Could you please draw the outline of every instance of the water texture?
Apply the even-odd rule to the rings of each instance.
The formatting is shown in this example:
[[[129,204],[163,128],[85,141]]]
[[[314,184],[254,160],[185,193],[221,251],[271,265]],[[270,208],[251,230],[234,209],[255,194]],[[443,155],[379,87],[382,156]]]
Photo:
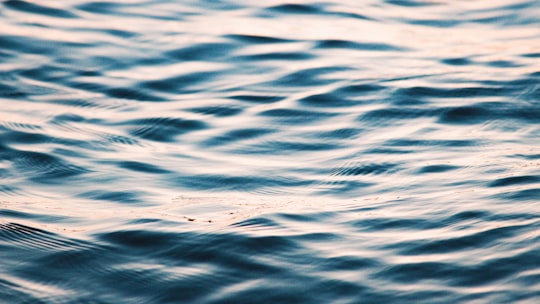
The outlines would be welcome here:
[[[540,2],[533,0],[464,1],[409,0],[249,1],[245,0],[199,1],[135,0],[114,1],[64,0],[54,1],[0,0],[0,303],[540,303]]]

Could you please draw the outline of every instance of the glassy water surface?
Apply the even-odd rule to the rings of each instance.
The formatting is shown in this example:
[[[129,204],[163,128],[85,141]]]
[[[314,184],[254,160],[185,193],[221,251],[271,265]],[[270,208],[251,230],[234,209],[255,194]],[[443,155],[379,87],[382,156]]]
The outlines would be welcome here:
[[[108,1],[70,0],[51,1],[9,0],[0,2],[0,303],[539,303],[540,291],[540,2],[535,0],[457,1],[415,0],[321,1],[189,1],[143,0]]]

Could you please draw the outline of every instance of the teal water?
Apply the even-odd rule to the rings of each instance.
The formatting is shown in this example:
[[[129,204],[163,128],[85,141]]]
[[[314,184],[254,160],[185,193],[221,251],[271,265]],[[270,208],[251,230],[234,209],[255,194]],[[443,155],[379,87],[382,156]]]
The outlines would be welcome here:
[[[86,0],[32,1],[0,1],[0,303],[539,303],[540,297],[540,2],[532,0],[470,1],[309,1],[195,1],[137,0],[94,2]]]

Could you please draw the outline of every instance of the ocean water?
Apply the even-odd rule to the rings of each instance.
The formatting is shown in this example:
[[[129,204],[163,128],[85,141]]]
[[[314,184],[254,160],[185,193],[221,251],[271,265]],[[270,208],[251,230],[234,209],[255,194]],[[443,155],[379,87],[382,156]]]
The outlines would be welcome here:
[[[423,0],[309,1],[187,0],[59,1],[0,0],[0,303],[540,303],[540,2],[536,0]]]

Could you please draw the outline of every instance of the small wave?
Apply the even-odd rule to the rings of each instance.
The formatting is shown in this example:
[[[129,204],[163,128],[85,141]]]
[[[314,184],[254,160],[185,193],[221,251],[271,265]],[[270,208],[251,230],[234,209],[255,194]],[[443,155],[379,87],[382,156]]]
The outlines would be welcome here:
[[[46,184],[62,183],[68,179],[89,172],[89,170],[70,163],[59,157],[44,153],[38,152],[19,150],[14,150],[8,154],[7,159],[14,163],[17,169],[27,175],[27,179],[36,182]]]
[[[351,41],[339,40],[324,40],[316,43],[316,48],[325,49],[342,49],[361,50],[378,52],[385,51],[406,51],[402,47],[392,46],[394,45],[379,43],[371,43],[363,42],[363,43]]]
[[[278,5],[267,8],[268,11],[273,12],[279,13],[294,14],[315,14],[322,13],[322,11],[315,5],[293,4],[280,4],[282,5]]]
[[[230,98],[238,100],[243,101],[254,103],[260,103],[264,104],[269,103],[274,103],[278,101],[282,100],[286,97],[279,96],[263,95],[234,95],[230,97]]]
[[[300,103],[309,107],[330,107],[334,108],[345,107],[351,107],[357,104],[362,103],[351,100],[349,100],[341,96],[336,95],[328,93],[324,93],[320,94],[313,95],[303,98],[299,100]]]
[[[12,9],[18,10],[24,12],[61,18],[77,18],[77,15],[69,11],[67,11],[48,6],[42,5],[37,4],[25,1],[17,0],[9,0],[3,2],[3,5]]]
[[[197,113],[216,116],[217,117],[223,117],[234,116],[240,114],[242,111],[242,109],[236,107],[219,105],[217,106],[213,106],[201,107],[190,109],[191,112]]]
[[[189,90],[189,88],[199,83],[203,82],[208,81],[216,76],[214,72],[200,72],[198,73],[193,73],[170,78],[157,80],[147,81],[140,84],[140,87],[169,93],[177,93]],[[161,101],[165,101],[165,99],[153,98],[147,100]]]
[[[292,40],[285,39],[278,37],[265,36],[257,35],[233,34],[227,34],[229,35],[225,35],[225,37],[231,39],[236,40],[241,42],[257,44],[278,43],[292,42]]]
[[[119,167],[139,172],[151,173],[158,174],[169,173],[170,171],[163,169],[151,164],[132,161],[122,161],[117,164]]]
[[[108,96],[121,99],[125,99],[143,101],[166,101],[166,99],[155,95],[151,95],[146,93],[142,90],[131,88],[108,88],[103,91]]]
[[[251,139],[255,139],[265,135],[270,134],[275,132],[275,130],[267,129],[240,129],[238,130],[233,130],[226,133],[222,135],[217,136],[213,138],[210,138],[202,143],[202,146],[208,147],[219,146],[225,145],[232,144],[238,141]]]
[[[8,223],[4,224],[0,223],[0,240],[29,249],[40,249],[50,251],[59,250],[64,251],[71,250],[75,250],[88,247],[88,245],[60,237],[50,232],[16,223]]]
[[[178,118],[163,117],[159,118],[145,118],[133,120],[121,124],[132,126],[129,131],[131,135],[145,139],[164,142],[172,142],[176,136],[192,131],[200,130],[206,128],[206,124],[204,122],[196,120],[189,120]]]
[[[317,121],[326,119],[330,117],[335,116],[335,114],[326,112],[310,111],[305,110],[287,109],[281,109],[274,109],[263,111],[259,115],[272,118],[279,121],[283,121],[287,122],[291,124],[303,124]]]
[[[540,177],[538,176],[514,176],[510,177],[500,178],[489,183],[488,187],[499,187],[517,185],[521,184],[540,183]]]
[[[361,175],[378,174],[396,172],[398,165],[390,163],[373,164],[367,163],[369,164],[355,164],[349,165],[336,169],[332,170],[332,175],[339,176],[354,176]]]
[[[312,68],[293,72],[280,78],[276,80],[271,81],[271,84],[277,86],[298,86],[300,87],[319,86],[332,83],[333,81],[326,76],[330,73],[337,72],[349,69],[344,67],[322,67],[318,68]],[[322,78],[323,75],[327,77]]]
[[[107,201],[123,203],[138,203],[143,201],[136,192],[130,191],[131,192],[123,191],[111,191],[95,190],[93,191],[86,192],[79,194],[80,197],[87,198],[94,200]]]
[[[452,165],[440,164],[442,165],[430,165],[422,167],[418,172],[419,173],[439,173],[446,172],[459,169],[461,167]]]
[[[236,49],[236,47],[234,44],[226,43],[209,43],[205,44],[201,43],[196,45],[167,52],[166,55],[178,60],[187,61],[219,61],[219,59],[229,56],[232,51]]]

